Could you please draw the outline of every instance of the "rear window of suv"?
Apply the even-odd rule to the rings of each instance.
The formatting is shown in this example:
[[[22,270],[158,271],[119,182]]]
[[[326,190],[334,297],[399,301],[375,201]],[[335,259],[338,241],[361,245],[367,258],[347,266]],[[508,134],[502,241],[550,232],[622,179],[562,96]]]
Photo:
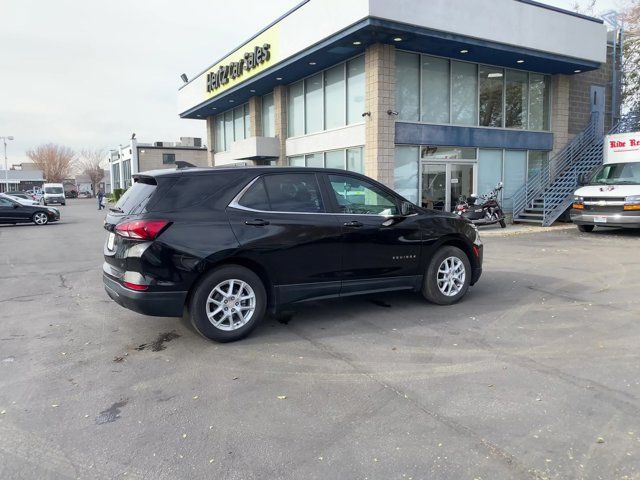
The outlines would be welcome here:
[[[111,210],[117,213],[121,213],[127,215],[140,213],[144,210],[149,200],[154,193],[157,187],[156,183],[148,183],[140,181],[137,181],[128,189],[126,191]]]

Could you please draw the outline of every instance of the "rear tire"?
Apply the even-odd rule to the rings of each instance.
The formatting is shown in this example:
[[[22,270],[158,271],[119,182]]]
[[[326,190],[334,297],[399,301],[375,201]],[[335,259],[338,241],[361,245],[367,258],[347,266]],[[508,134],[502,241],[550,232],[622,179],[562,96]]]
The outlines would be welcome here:
[[[428,301],[440,305],[450,305],[459,301],[466,293],[469,287],[472,273],[470,262],[466,254],[459,248],[452,246],[444,246],[435,253],[426,271],[423,283],[422,294]]]
[[[206,338],[220,342],[229,342],[238,340],[247,336],[255,327],[265,315],[267,299],[264,285],[256,274],[247,268],[235,265],[227,265],[215,269],[206,275],[196,286],[189,304],[190,321],[195,330]]]
[[[578,229],[580,232],[589,233],[593,231],[594,229],[594,225],[578,225]]]

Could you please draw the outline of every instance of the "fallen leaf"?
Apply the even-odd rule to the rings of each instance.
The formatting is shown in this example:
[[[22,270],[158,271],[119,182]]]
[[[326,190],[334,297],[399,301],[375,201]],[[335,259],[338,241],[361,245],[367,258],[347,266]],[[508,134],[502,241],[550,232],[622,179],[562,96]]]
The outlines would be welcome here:
[[[239,377],[233,377],[233,380],[238,380]]]
[[[59,404],[52,404],[51,407],[55,407],[53,408],[59,407]]]
[[[2,415],[6,414],[6,410],[1,410],[3,411],[0,411],[1,416]]]
[[[193,399],[196,400],[200,397],[196,395],[197,396],[193,396]]]
[[[606,442],[605,441],[602,437],[598,437],[597,442],[597,443],[601,444]]]
[[[285,395],[280,395],[276,397],[278,398],[276,399],[282,400],[287,399],[287,396]]]
[[[187,434],[185,433],[184,434],[183,432],[182,437],[184,440],[187,436]]]

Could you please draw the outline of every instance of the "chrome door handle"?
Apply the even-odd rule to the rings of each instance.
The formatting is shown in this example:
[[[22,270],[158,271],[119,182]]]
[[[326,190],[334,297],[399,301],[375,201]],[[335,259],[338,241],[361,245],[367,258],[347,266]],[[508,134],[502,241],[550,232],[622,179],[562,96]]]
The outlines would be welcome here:
[[[264,220],[260,219],[255,219],[253,220],[246,220],[244,223],[249,226],[264,226],[269,225],[269,221]]]
[[[354,220],[354,221],[345,222],[343,225],[346,227],[358,228],[363,226],[363,224],[361,222],[357,221]]]

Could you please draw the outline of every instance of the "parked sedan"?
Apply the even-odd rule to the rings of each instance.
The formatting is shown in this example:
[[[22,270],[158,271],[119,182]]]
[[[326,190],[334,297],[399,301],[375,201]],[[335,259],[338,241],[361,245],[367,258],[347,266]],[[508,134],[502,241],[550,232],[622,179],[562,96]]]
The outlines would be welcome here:
[[[39,205],[39,202],[35,200],[31,197],[24,193],[20,192],[10,192],[3,195],[9,198],[17,201],[22,204],[27,205]]]
[[[29,205],[22,203],[16,199],[12,198],[8,195],[0,194],[0,223],[8,224],[25,223],[29,223],[33,222],[37,225],[44,225],[50,222],[60,220],[60,213],[58,209],[39,205]]]

